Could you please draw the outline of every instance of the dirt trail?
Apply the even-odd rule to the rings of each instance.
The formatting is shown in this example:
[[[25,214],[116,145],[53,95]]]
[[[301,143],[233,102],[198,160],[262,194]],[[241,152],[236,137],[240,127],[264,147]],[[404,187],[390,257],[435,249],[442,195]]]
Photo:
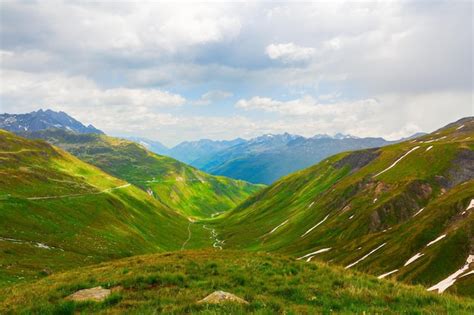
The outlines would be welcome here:
[[[184,250],[186,245],[190,240],[192,235],[191,228],[191,224],[195,223],[192,221],[190,221],[188,225],[188,237],[182,245],[181,248],[181,250]]]
[[[126,184],[121,186],[105,189],[101,191],[97,192],[88,193],[80,194],[73,194],[54,196],[45,196],[35,197],[31,197],[25,198],[28,200],[39,200],[54,199],[58,199],[72,197],[76,197],[90,195],[97,195],[99,194],[111,192],[111,191],[125,188],[131,186],[131,184]]]
[[[38,150],[32,149],[26,149],[25,148],[15,151],[0,151],[0,154],[15,154],[25,152],[38,152]]]

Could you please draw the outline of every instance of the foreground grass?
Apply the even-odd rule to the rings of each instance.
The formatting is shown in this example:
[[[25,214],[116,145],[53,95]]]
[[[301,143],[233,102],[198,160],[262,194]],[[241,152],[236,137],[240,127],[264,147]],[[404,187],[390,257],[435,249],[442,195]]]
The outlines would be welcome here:
[[[421,287],[413,287],[386,280],[379,280],[374,277],[348,271],[317,262],[305,263],[291,258],[260,253],[250,253],[235,251],[202,250],[178,252],[132,257],[50,276],[34,283],[14,286],[0,290],[0,313],[65,314],[77,312],[88,313],[118,313],[137,314],[170,313],[180,314],[189,312],[211,314],[234,313],[247,313],[270,314],[279,313],[363,313],[445,313],[468,314],[474,312],[474,300],[447,295],[438,295],[427,292]],[[74,303],[63,298],[80,289],[94,287],[99,285],[117,290],[103,303]],[[235,294],[249,301],[249,305],[242,306],[230,304],[217,306],[199,305],[195,302],[216,290],[224,290]]]

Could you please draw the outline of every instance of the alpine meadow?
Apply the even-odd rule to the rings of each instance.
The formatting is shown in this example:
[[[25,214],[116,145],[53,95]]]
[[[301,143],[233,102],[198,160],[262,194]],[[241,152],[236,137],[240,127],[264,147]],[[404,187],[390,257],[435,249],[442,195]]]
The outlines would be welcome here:
[[[474,314],[474,199],[473,2],[460,0],[414,1],[358,1],[348,0],[295,2],[241,1],[199,2],[143,1],[27,1],[9,0],[0,2],[0,314]]]

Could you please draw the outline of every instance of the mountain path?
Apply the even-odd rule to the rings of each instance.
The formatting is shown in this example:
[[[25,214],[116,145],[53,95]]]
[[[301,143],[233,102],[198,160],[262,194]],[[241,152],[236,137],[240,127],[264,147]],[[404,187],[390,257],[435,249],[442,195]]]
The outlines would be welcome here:
[[[183,249],[184,251],[185,247],[190,240],[192,236],[191,228],[191,224],[195,223],[193,222],[189,222],[188,227],[188,237],[182,245],[181,248],[182,251]]]
[[[15,151],[0,151],[0,154],[15,154],[25,152],[37,152],[40,150],[32,149],[28,149],[22,148],[22,149]]]
[[[54,199],[58,199],[72,197],[76,197],[90,195],[97,195],[99,194],[111,192],[111,191],[126,188],[132,185],[128,183],[128,184],[123,185],[116,187],[108,188],[98,192],[79,194],[73,194],[54,196],[42,196],[28,197],[25,199],[30,200],[39,200]]]

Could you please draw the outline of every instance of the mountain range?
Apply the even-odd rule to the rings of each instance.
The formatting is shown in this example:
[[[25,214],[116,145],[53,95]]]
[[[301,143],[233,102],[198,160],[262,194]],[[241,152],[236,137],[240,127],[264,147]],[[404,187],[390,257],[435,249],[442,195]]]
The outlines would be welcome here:
[[[151,153],[146,145],[97,133],[85,133],[57,127],[35,130],[0,131],[0,313],[167,313],[362,313],[441,313],[470,314],[474,309],[474,117],[466,117],[426,135],[383,146],[342,152],[322,158],[319,163],[285,176],[266,186],[209,174],[169,157]],[[286,134],[278,136],[267,135],[231,146],[223,151],[251,142],[251,152],[266,152],[268,145],[303,150],[306,138]],[[217,289],[232,292],[246,300],[248,304],[203,305],[196,302]],[[104,302],[74,302],[68,297],[79,290],[100,287],[112,293]],[[314,136],[310,141],[327,141],[328,153],[333,141],[357,141],[352,136]]]
[[[219,176],[213,176],[169,157],[158,155],[148,150],[143,146],[131,141],[97,134],[85,134],[75,133],[62,129],[48,129],[35,132],[19,132],[23,137],[34,139],[42,139],[69,152],[84,161],[91,164],[112,175],[128,182],[143,190],[169,207],[178,210],[184,215],[198,218],[207,217],[215,213],[230,210],[247,197],[261,188],[263,186]]]
[[[57,112],[50,110],[45,110],[40,109],[40,110],[24,114],[0,114],[0,129],[7,130],[13,132],[28,131],[33,132],[50,128],[58,128],[80,133],[88,133],[103,134],[103,132],[91,125],[85,126],[80,122],[63,112]]]
[[[325,134],[320,134],[307,138],[302,136],[285,133],[283,134],[268,134],[247,140],[240,138],[227,141],[219,141],[204,139],[197,141],[189,141],[183,142],[172,148],[166,148],[162,144],[143,138],[128,138],[146,146],[151,150],[159,154],[166,155],[196,167],[211,174],[224,176],[256,183],[270,184],[284,176],[312,165],[331,155],[346,151],[385,146],[394,143],[419,137],[426,133],[417,133],[410,137],[394,141],[388,141],[382,138],[367,137],[363,138],[338,133],[333,136]]]
[[[357,138],[349,136],[339,137],[320,136],[309,138],[286,134],[280,135],[265,135],[231,147],[217,153],[210,157],[194,161],[193,165],[211,174],[227,176],[233,178],[242,179],[250,182],[270,184],[282,177],[294,172],[305,168],[331,155],[345,151],[384,146],[392,143],[381,138]]]
[[[140,137],[123,137],[141,145],[148,150],[158,154],[168,156],[195,167],[208,173],[242,180],[257,184],[271,184],[281,177],[314,164],[331,155],[345,151],[384,146],[393,143],[382,138],[359,138],[354,136],[338,133],[333,136],[321,134],[308,138],[302,136],[285,133],[276,135],[268,134],[247,140],[240,138],[232,140],[215,140],[203,139],[196,141],[185,141],[171,148],[167,147],[158,141]],[[39,110],[28,114],[6,114],[0,115],[0,128],[14,132],[32,133],[48,129],[59,129],[79,133],[103,134],[103,132],[90,125],[86,127],[81,123],[63,112],[59,112]]]

